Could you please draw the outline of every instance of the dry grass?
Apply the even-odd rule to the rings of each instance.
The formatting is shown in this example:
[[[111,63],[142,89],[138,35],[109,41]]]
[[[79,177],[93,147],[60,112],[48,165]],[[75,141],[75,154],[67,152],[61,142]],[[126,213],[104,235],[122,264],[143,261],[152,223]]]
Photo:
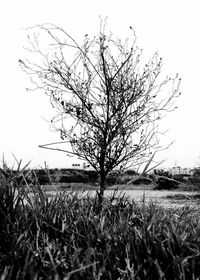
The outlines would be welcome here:
[[[23,174],[24,181],[17,180],[18,177],[6,169],[0,181],[0,279],[99,279],[103,280],[110,279],[131,279],[138,280],[142,279],[165,280],[171,279],[190,280],[199,279],[200,271],[200,211],[196,209],[187,207],[179,209],[165,209],[153,203],[145,203],[139,204],[134,201],[123,196],[119,196],[115,193],[104,201],[101,213],[97,212],[97,197],[89,197],[86,193],[72,192],[62,192],[49,199],[38,183],[33,187],[31,195],[25,191],[30,186],[24,186],[27,177]],[[27,203],[23,204],[25,198]]]

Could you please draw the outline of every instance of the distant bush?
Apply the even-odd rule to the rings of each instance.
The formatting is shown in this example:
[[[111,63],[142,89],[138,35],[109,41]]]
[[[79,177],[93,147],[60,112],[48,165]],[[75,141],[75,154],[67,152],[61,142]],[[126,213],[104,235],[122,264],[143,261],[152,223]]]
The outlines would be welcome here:
[[[47,172],[43,169],[36,169],[35,172],[38,177],[47,175]]]
[[[130,176],[133,176],[138,175],[140,174],[136,171],[132,169],[129,169],[124,172],[124,173]]]
[[[193,176],[189,178],[188,181],[193,185],[196,187],[200,188],[200,176]]]
[[[45,185],[50,183],[50,179],[49,179],[48,175],[42,175],[38,176],[38,181],[40,184],[41,185]]]
[[[154,169],[154,174],[157,175],[166,177],[171,178],[172,178],[172,174],[170,172],[163,169]]]
[[[35,172],[38,178],[39,183],[42,185],[48,184],[52,181],[54,183],[92,183],[97,181],[98,175],[95,171],[91,171],[72,169],[59,169],[61,170],[55,169],[51,169],[47,171],[42,169],[37,169],[39,170],[35,170]]]
[[[71,174],[73,175],[68,175],[64,176],[66,175],[61,176],[59,182],[62,183],[88,183],[89,181],[89,179],[87,175],[75,174]]]
[[[171,180],[167,178],[162,177],[158,177],[160,178],[157,178],[156,182],[156,186],[155,189],[160,190],[165,190],[163,189],[168,190],[177,189],[179,185],[179,183],[175,181]]]
[[[137,184],[135,185],[140,184],[146,184],[144,185],[152,184],[152,180],[150,178],[146,178],[142,177],[143,178],[139,178],[133,181],[132,184]]]
[[[193,174],[194,177],[199,177],[200,179],[200,168],[195,168]]]
[[[119,184],[119,173],[114,171],[108,175],[106,179],[106,184],[109,186],[116,185],[114,184]]]
[[[87,173],[88,178],[89,176],[89,181],[92,183],[97,182],[98,178],[98,173],[94,170],[88,170]]]
[[[177,175],[173,175],[173,179],[177,180],[181,182],[185,183],[189,180],[185,179],[187,178],[189,179],[189,175],[181,174],[175,174]]]
[[[128,184],[126,183],[130,182],[131,178],[132,180],[133,178],[134,177],[126,174],[121,174],[117,179],[117,183],[120,184]]]
[[[114,171],[110,174],[108,175],[107,180],[108,181],[106,181],[108,185],[125,184],[126,184],[131,181],[134,177],[135,176],[139,174],[136,171],[132,170],[127,170],[124,172]]]

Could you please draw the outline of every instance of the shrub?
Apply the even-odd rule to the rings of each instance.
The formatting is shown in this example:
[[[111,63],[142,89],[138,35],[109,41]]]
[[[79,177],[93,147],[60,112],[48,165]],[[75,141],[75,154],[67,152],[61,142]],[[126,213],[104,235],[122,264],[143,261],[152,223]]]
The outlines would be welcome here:
[[[141,177],[143,178],[139,178],[132,182],[132,184],[146,184],[144,185],[152,184],[152,180],[149,178]]]
[[[70,183],[70,176],[66,176],[64,175],[60,177],[59,183]]]
[[[188,181],[186,178],[185,180],[186,176],[189,180],[188,176],[189,178],[189,175],[181,174],[176,174],[178,175],[173,175],[173,179],[175,179],[176,180],[184,183]]]
[[[62,183],[88,183],[89,179],[87,175],[77,174],[71,174],[73,175],[64,176],[66,175],[61,176],[59,182]]]
[[[130,176],[135,176],[140,174],[136,171],[132,169],[129,169],[125,171],[125,175],[126,174]]]
[[[118,172],[113,172],[109,174],[106,179],[106,184],[109,185],[114,185],[119,183],[119,177],[120,177]]]
[[[128,170],[124,172],[115,171],[108,175],[106,182],[108,185],[123,184],[127,184],[134,177],[136,173],[134,170]]]
[[[191,176],[193,177],[190,177],[188,181],[193,185],[198,188],[200,188],[200,177],[196,176]]]
[[[88,170],[87,172],[88,178],[89,176],[89,180],[92,184],[93,183],[98,181],[98,173],[96,171],[92,170]]]
[[[169,190],[175,189],[178,188],[179,184],[179,182],[166,178],[162,177],[158,177],[156,180],[156,185],[155,189],[160,190],[164,189]]]
[[[36,169],[35,172],[39,179],[40,176],[45,176],[47,174],[45,170],[43,169]]]

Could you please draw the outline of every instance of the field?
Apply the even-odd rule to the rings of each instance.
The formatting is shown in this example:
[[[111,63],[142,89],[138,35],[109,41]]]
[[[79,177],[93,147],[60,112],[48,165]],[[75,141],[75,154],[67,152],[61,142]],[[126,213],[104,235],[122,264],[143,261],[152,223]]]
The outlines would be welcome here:
[[[79,279],[122,279],[133,279],[138,280],[142,279],[163,280],[167,279],[188,280],[200,279],[200,210],[198,206],[199,194],[180,190],[170,191],[154,191],[149,185],[131,186],[125,190],[125,185],[118,185],[118,193],[111,188],[107,192],[100,212],[94,190],[98,187],[90,185],[90,190],[85,191],[89,185],[83,185],[82,191],[70,190],[80,188],[82,184],[58,185],[50,185],[42,186],[38,183],[24,186],[23,181],[7,170],[1,178],[0,185],[0,279],[68,279],[72,280]]]
[[[175,208],[180,207],[187,205],[191,207],[199,207],[199,200],[200,196],[198,191],[194,192],[178,190],[171,191],[167,190],[163,190],[143,189],[143,187],[142,186],[138,186],[138,188],[126,190],[120,190],[120,186],[118,186],[118,188],[117,192],[113,190],[106,190],[105,192],[105,196],[108,197],[112,196],[114,192],[116,196],[124,195],[130,199],[136,201],[134,202],[143,203],[143,201],[147,202],[145,203],[152,202],[160,206],[166,207],[170,208],[171,207]],[[87,190],[85,187],[84,190],[80,192],[81,197],[82,196],[86,196],[88,195],[94,197],[97,191],[93,190]],[[47,191],[45,191],[46,195],[50,197],[54,196],[56,195],[56,191],[49,186]],[[58,191],[62,194],[63,190]]]
[[[187,205],[193,207],[198,207],[199,205],[200,193],[198,187],[191,186],[191,184],[180,183],[179,187],[173,190],[164,189],[162,190],[156,190],[155,185],[151,184],[133,184],[135,185],[119,184],[109,186],[105,192],[105,196],[108,197],[112,195],[115,191],[115,196],[124,195],[129,198],[140,203],[144,201],[148,202],[152,202],[164,207],[181,207]],[[53,197],[57,192],[70,191],[75,191],[79,190],[85,195],[89,194],[89,195],[94,197],[98,189],[97,185],[85,183],[68,183],[60,184],[58,183],[53,185],[43,185],[42,188],[48,196]]]

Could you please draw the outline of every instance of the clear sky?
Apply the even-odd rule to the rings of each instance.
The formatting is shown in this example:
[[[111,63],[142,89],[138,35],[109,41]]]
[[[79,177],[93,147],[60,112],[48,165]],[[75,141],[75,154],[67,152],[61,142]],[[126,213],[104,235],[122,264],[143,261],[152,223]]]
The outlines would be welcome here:
[[[49,120],[54,113],[46,97],[40,92],[26,92],[26,87],[30,86],[29,79],[21,70],[18,64],[18,59],[23,58],[25,54],[23,47],[26,41],[26,32],[21,28],[49,22],[64,28],[75,38],[79,41],[86,33],[93,35],[99,30],[99,15],[103,18],[108,16],[108,28],[119,37],[127,33],[130,25],[136,30],[139,46],[144,49],[146,56],[150,58],[156,50],[162,58],[164,63],[163,72],[171,75],[179,73],[182,78],[181,90],[182,94],[177,103],[178,109],[167,117],[163,122],[164,129],[170,129],[164,140],[164,144],[176,140],[170,149],[160,154],[158,159],[166,159],[165,166],[173,166],[175,163],[184,167],[194,167],[200,160],[200,130],[199,126],[200,116],[199,72],[200,62],[200,21],[199,12],[200,4],[199,0],[170,0],[166,1],[160,0],[83,0],[28,0],[8,1],[1,2],[0,31],[0,78],[1,82],[0,95],[0,161],[4,157],[10,164],[14,162],[13,153],[18,159],[22,159],[24,164],[30,160],[32,166],[43,165],[45,160],[50,167],[68,167],[73,160],[68,158],[63,153],[39,149],[38,145],[60,140],[58,135],[50,131],[48,123],[44,120]]]

